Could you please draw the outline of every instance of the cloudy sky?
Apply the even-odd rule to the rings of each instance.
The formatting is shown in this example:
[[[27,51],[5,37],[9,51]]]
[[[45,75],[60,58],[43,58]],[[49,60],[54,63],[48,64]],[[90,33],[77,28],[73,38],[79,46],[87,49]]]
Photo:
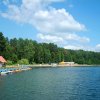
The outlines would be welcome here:
[[[13,38],[15,37],[18,38],[20,37],[25,38],[36,40],[39,42],[48,42],[46,43],[52,42],[56,44],[61,47],[63,47],[67,49],[75,49],[73,50],[79,49],[96,51],[100,51],[100,8],[99,3],[100,5],[100,0],[0,0],[0,31],[3,32],[6,37]]]

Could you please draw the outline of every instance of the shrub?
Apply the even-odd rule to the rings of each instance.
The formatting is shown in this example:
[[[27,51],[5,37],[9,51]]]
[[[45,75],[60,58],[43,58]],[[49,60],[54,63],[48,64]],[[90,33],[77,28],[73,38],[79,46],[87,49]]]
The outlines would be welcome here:
[[[12,65],[14,63],[12,61],[8,60],[7,61],[7,65]]]
[[[29,64],[29,63],[28,59],[22,59],[18,61],[18,64],[25,64],[25,65]]]

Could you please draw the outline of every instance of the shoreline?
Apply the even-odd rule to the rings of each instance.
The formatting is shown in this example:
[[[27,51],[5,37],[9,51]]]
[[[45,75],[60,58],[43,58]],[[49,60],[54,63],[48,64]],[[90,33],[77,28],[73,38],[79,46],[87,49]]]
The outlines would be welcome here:
[[[73,65],[60,65],[58,64],[58,65],[49,65],[49,64],[34,64],[34,65],[25,65],[25,66],[28,66],[33,68],[46,68],[46,67],[50,67],[53,68],[53,67],[92,67],[92,66],[98,66],[99,67],[100,65],[74,64]],[[24,66],[24,65],[23,66]]]
[[[24,71],[31,70],[33,68],[27,67],[22,67],[24,68],[20,67],[8,67],[4,68],[0,68],[0,76],[4,75],[13,74],[11,73],[16,73]]]
[[[43,64],[36,64],[32,65],[21,65],[17,66],[19,65],[13,65],[15,66],[11,65],[13,66],[8,66],[8,65],[4,68],[0,68],[0,76],[3,75],[7,75],[8,74],[20,72],[33,69],[34,68],[58,68],[71,67],[92,67],[93,66],[100,67],[100,65],[93,65],[79,64],[65,65],[58,65],[60,64],[57,65],[53,64],[55,65]]]
[[[8,65],[4,68],[19,68],[23,66],[24,68],[24,66],[34,68],[41,68],[52,67],[50,68],[55,67],[87,67],[98,66],[99,68],[100,65],[92,65],[82,64],[78,64],[68,65],[64,64],[66,65],[61,65],[57,64],[59,65],[55,65],[43,64],[36,64],[32,65],[18,65],[20,66],[16,65]]]

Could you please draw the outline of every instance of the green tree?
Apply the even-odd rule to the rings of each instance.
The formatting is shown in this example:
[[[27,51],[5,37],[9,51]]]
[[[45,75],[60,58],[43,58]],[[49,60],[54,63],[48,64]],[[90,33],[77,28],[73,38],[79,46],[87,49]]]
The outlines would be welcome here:
[[[28,59],[22,59],[18,61],[18,64],[21,64],[28,65],[29,63]]]
[[[6,44],[6,38],[4,37],[2,32],[0,32],[0,54],[1,56],[5,56]]]

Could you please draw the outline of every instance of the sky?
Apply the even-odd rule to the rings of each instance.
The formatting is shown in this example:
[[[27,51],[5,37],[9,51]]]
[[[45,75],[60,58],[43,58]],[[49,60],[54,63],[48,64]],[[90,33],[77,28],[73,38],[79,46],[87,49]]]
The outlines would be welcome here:
[[[3,32],[4,36],[10,38],[26,38],[38,41],[39,42],[54,43],[58,45],[59,47],[63,47],[67,49],[79,50],[80,49],[84,50],[100,52],[100,26],[100,0],[0,0],[0,32]]]

